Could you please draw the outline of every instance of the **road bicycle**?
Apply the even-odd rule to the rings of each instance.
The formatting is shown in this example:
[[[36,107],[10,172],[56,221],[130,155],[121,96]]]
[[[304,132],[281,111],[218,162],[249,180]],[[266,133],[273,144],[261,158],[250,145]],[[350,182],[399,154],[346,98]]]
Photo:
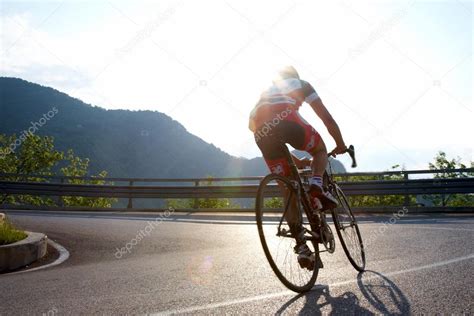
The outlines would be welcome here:
[[[312,173],[308,170],[299,170],[296,166],[285,143],[285,152],[291,171],[291,175],[286,177],[273,173],[263,178],[259,186],[256,201],[256,221],[261,242],[266,256],[275,274],[286,287],[296,292],[307,292],[315,285],[319,270],[323,265],[319,254],[323,252],[334,253],[336,245],[334,235],[327,221],[326,216],[329,211],[332,215],[333,223],[343,249],[352,266],[358,271],[364,271],[366,262],[365,253],[361,235],[356,219],[351,209],[349,201],[334,179],[330,161],[323,177],[323,187],[339,201],[338,207],[328,210],[312,209],[309,197],[309,185],[308,180]],[[296,244],[295,237],[291,234],[290,226],[296,223],[302,225],[304,233],[304,239],[314,255],[314,267],[304,268],[299,265],[294,248]],[[346,151],[351,156],[352,162],[352,167],[356,167],[354,146],[350,145]]]

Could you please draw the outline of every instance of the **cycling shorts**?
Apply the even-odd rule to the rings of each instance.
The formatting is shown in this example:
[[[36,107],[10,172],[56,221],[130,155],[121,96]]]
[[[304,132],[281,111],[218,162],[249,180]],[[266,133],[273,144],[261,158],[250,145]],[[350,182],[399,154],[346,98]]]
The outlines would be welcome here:
[[[290,105],[271,105],[271,109],[272,115],[269,115],[270,111],[265,112],[266,120],[260,120],[259,125],[254,134],[255,140],[262,153],[266,163],[272,173],[287,176],[291,173],[289,164],[285,155],[285,148],[286,144],[290,144],[293,148],[305,151],[311,154],[321,141],[321,136],[314,128],[301,117],[297,110]]]

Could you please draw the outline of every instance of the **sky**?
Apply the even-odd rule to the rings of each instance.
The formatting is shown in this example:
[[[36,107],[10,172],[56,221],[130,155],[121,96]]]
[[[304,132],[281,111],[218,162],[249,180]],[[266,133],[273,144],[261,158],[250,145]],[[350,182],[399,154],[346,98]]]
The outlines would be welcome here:
[[[54,88],[94,105],[110,109],[151,110],[165,113],[185,126],[187,130],[233,155],[251,158],[261,155],[248,127],[248,117],[262,90],[270,84],[278,68],[287,65],[296,66],[302,78],[312,84],[339,125],[347,144],[355,144],[359,165],[358,171],[382,171],[398,163],[408,169],[425,169],[439,150],[446,151],[449,157],[459,157],[466,163],[474,159],[473,138],[474,133],[473,78],[473,2],[460,0],[338,1],[288,0],[259,1],[251,0],[104,1],[80,0],[50,1],[0,1],[0,48],[1,54],[0,75],[20,78]],[[335,144],[322,123],[307,104],[299,111],[321,134],[330,150]],[[340,157],[342,162],[349,166],[349,157]]]

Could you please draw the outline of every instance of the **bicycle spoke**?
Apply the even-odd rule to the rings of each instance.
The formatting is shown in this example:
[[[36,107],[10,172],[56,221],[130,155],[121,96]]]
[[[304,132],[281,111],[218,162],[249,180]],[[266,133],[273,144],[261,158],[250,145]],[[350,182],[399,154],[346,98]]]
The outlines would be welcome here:
[[[336,185],[334,190],[341,207],[333,211],[333,215],[337,223],[336,228],[340,241],[347,256],[352,265],[359,271],[363,270],[365,266],[365,257],[359,230],[358,229],[357,223],[353,215],[349,205],[341,189]]]
[[[295,225],[298,223],[308,224],[299,214],[303,210],[299,200],[299,195],[295,190],[288,179],[273,175],[271,177],[267,176],[261,183],[257,200],[257,222],[260,237],[266,256],[269,261],[272,268],[279,279],[288,287],[293,290],[300,292],[309,290],[316,280],[318,269],[310,270],[300,267],[294,249],[296,242],[293,236],[293,232],[290,228],[290,224]],[[307,244],[311,244],[310,240]]]

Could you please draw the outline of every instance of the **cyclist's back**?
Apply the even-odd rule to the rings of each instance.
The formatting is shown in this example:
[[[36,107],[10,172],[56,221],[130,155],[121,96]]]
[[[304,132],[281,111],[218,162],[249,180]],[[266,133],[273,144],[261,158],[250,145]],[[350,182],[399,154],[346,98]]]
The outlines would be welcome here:
[[[287,143],[297,149],[306,151],[311,154],[322,141],[318,132],[302,118],[298,111],[303,102],[312,102],[319,97],[313,87],[308,83],[298,78],[283,78],[274,82],[272,86],[267,89],[262,93],[259,101],[251,113],[250,118],[249,127],[254,133],[255,139],[261,151],[268,166],[272,172],[286,176],[290,174],[289,164],[287,163],[282,142]]]
[[[311,103],[319,97],[314,89],[309,83],[298,78],[283,78],[273,82],[273,85],[268,88],[262,93],[259,101],[251,113],[249,127],[254,132],[263,126],[266,122],[273,122],[275,119],[282,120],[291,114],[296,115],[293,111],[297,112],[303,102]]]

